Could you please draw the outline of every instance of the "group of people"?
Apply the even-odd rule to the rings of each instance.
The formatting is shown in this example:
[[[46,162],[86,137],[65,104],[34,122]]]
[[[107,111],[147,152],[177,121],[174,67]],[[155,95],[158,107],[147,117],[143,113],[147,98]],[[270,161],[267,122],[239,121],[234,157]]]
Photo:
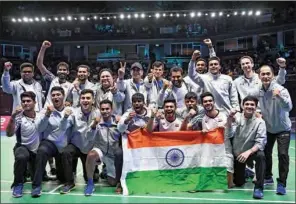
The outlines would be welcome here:
[[[68,82],[69,67],[67,63],[61,61],[57,66],[56,76],[47,69],[42,62],[47,48],[51,46],[50,42],[44,41],[40,49],[37,60],[37,66],[44,78],[52,81],[46,99],[43,95],[41,85],[33,79],[34,68],[33,64],[24,63],[20,66],[21,74],[21,80],[11,81],[9,71],[13,65],[9,62],[4,63],[5,68],[2,78],[3,91],[13,95],[13,112],[7,128],[7,136],[16,135],[17,141],[13,151],[15,158],[14,168],[13,197],[22,197],[25,173],[29,165],[32,178],[32,197],[40,197],[42,189],[42,180],[47,162],[54,158],[57,171],[57,179],[64,184],[61,190],[61,194],[69,193],[76,186],[73,171],[76,167],[75,159],[80,158],[83,169],[83,176],[87,184],[84,192],[86,196],[91,196],[95,189],[94,180],[94,173],[96,166],[103,163],[106,169],[108,185],[116,187],[117,194],[122,192],[120,181],[123,162],[123,155],[121,137],[128,137],[129,133],[139,128],[146,128],[148,132],[161,131],[201,131],[205,133],[219,127],[225,129],[225,149],[228,187],[241,186],[246,183],[245,174],[246,165],[252,167],[255,160],[255,173],[253,198],[262,199],[264,186],[273,184],[272,163],[272,153],[275,140],[278,144],[279,176],[277,183],[276,193],[280,195],[286,195],[286,185],[289,169],[289,156],[288,152],[290,140],[291,124],[289,113],[293,107],[288,90],[281,85],[285,83],[286,61],[282,58],[278,58],[277,63],[280,69],[278,75],[274,76],[273,68],[266,65],[262,66],[257,75],[253,69],[254,64],[252,58],[248,56],[240,57],[240,64],[244,74],[234,80],[229,76],[221,74],[220,60],[216,55],[210,39],[205,39],[204,43],[209,47],[210,57],[207,61],[201,57],[200,51],[196,50],[193,54],[188,66],[188,76],[184,77],[182,68],[176,66],[170,69],[170,79],[163,78],[164,64],[157,60],[151,67],[151,72],[143,79],[143,66],[136,61],[131,67],[131,79],[124,79],[125,71],[125,63],[121,63],[116,81],[112,78],[112,71],[106,68],[102,69],[99,74],[99,83],[95,85],[88,80],[90,66],[84,65],[77,66],[77,77],[73,83]]]

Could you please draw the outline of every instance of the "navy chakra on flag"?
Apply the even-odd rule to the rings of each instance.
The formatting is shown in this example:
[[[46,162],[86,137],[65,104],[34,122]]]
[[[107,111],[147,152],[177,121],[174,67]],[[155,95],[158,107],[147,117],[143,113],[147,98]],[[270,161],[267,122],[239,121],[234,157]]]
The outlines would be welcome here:
[[[184,161],[184,154],[180,149],[174,148],[172,149],[171,149],[167,152],[166,157],[166,162],[172,167],[177,167],[181,165]]]

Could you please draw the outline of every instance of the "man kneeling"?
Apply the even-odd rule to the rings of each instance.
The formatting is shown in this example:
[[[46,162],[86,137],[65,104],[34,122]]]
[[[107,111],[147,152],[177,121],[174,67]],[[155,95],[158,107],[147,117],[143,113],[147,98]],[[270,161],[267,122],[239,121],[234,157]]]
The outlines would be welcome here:
[[[116,179],[115,166],[115,152],[119,147],[118,140],[120,136],[120,133],[117,128],[117,121],[114,115],[112,115],[112,102],[108,100],[102,100],[100,103],[100,110],[102,119],[97,117],[93,122],[90,127],[87,133],[87,138],[94,142],[94,146],[92,150],[88,153],[86,161],[86,168],[88,180],[87,185],[85,189],[85,196],[91,196],[95,189],[93,179],[94,170],[96,165],[100,165],[102,161],[106,165],[107,173],[107,180],[108,184],[115,187],[117,183]]]

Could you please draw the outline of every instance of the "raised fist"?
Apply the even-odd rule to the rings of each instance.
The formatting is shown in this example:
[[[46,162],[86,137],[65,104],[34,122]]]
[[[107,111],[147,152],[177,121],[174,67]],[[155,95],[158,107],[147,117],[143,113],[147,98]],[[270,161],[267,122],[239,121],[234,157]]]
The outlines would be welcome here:
[[[8,61],[9,62],[5,62],[4,67],[5,70],[8,71],[12,68],[12,63]]]
[[[280,68],[285,68],[286,66],[286,60],[283,58],[280,58],[276,59],[276,61]]]
[[[204,42],[207,46],[212,46],[212,42],[211,39],[204,39],[203,43]]]
[[[17,106],[15,110],[13,112],[11,116],[13,118],[14,118],[23,111],[22,107],[21,106]]]
[[[148,79],[150,83],[153,79],[153,73],[148,73]]]
[[[42,47],[47,48],[51,47],[51,43],[49,41],[45,41],[42,43]]]
[[[48,116],[49,117],[54,110],[54,107],[52,105],[48,105],[50,106],[47,106],[46,113],[45,112],[46,116]]]
[[[195,50],[192,55],[192,60],[195,61],[197,61],[195,60],[201,56],[201,52],[199,50]]]
[[[112,85],[109,89],[109,90],[112,94],[116,94],[117,92],[117,88],[115,84],[113,87]]]
[[[66,108],[64,112],[64,117],[67,118],[72,114],[72,110],[70,108]]]
[[[189,117],[194,117],[192,116],[196,115],[197,112],[193,109],[190,109],[189,113],[188,114]]]
[[[280,94],[280,90],[279,89],[275,89],[274,88],[273,93],[274,98],[275,96],[279,96]]]

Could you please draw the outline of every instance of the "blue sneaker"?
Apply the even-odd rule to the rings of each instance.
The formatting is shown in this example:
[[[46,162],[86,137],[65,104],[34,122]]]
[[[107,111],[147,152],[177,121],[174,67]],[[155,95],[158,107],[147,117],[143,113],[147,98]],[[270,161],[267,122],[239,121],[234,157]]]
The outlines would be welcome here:
[[[263,194],[263,190],[259,188],[255,189],[254,187],[253,198],[256,199],[262,199],[264,195]]]
[[[60,194],[67,194],[68,193],[75,188],[75,184],[71,184],[69,185],[65,185],[63,186],[61,192],[60,190]]]
[[[35,198],[42,196],[41,195],[41,186],[40,186],[33,188],[31,192],[31,196]]]
[[[273,185],[274,183],[274,181],[272,177],[271,177],[267,179],[264,179],[264,185]]]
[[[276,194],[281,195],[285,195],[286,193],[286,189],[282,183],[278,183],[277,186]]]
[[[252,178],[253,179],[255,174],[251,169],[247,168],[245,168],[245,179]]]
[[[20,183],[18,184],[13,187],[13,191],[12,196],[15,198],[19,198],[23,196],[23,185],[24,184]]]
[[[89,181],[88,180],[87,185],[84,192],[85,196],[91,196],[93,193],[95,189],[94,183]]]

